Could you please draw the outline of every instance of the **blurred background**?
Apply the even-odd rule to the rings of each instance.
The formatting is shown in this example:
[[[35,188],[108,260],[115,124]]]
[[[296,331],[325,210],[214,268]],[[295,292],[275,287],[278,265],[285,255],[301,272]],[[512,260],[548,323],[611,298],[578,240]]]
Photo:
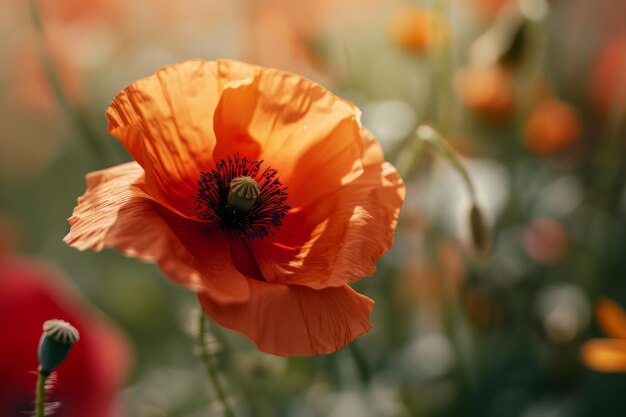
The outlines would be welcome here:
[[[375,276],[359,282],[356,289],[376,300],[372,331],[338,353],[310,358],[281,358],[261,353],[243,337],[213,325],[208,336],[238,416],[598,417],[626,415],[626,222],[626,2],[622,0],[230,0],[88,0],[38,0],[35,15],[25,0],[3,0],[0,16],[0,318],[0,415],[22,416],[34,389],[35,352],[41,321],[56,315],[73,318],[87,342],[78,344],[50,397],[63,403],[54,415],[62,417],[195,417],[221,414],[198,360],[194,337],[196,296],[161,277],[155,266],[142,264],[112,251],[80,253],[62,243],[76,198],[85,191],[85,173],[131,159],[107,132],[104,111],[115,94],[129,83],[162,67],[191,58],[232,58],[296,72],[355,102],[363,111],[363,122],[382,143],[388,160],[397,164],[409,188],[392,250],[380,260]],[[476,186],[478,202],[492,235],[484,248],[475,248],[469,230],[467,191],[447,162],[417,143],[413,132],[422,123],[436,128],[459,153]],[[87,392],[101,393],[72,411],[72,403]],[[16,383],[16,371],[25,381]]]

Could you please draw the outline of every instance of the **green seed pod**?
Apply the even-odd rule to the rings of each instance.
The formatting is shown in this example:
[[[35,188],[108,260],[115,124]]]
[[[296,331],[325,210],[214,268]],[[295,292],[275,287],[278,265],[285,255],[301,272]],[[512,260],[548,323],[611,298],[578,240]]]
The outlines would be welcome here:
[[[51,374],[52,370],[61,364],[67,356],[72,345],[79,340],[79,333],[72,325],[62,320],[54,320],[44,321],[43,328],[43,333],[39,343],[38,352],[38,357],[40,365],[40,372],[45,375]]]
[[[230,188],[227,200],[229,206],[242,214],[244,214],[248,212],[259,196],[260,192],[260,185],[252,178],[248,176],[241,176],[233,179],[230,183]]]

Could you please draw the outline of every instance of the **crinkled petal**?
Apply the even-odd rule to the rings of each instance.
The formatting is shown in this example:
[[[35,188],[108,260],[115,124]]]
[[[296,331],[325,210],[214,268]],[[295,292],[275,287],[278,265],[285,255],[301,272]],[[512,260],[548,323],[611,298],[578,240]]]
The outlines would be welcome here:
[[[615,302],[607,298],[602,298],[597,303],[595,309],[596,318],[603,331],[609,336],[617,338],[626,339],[626,312]]]
[[[366,164],[365,172],[356,180],[298,212],[290,213],[284,221],[283,229],[274,237],[269,237],[261,241],[251,241],[250,245],[263,276],[269,281],[303,285],[318,289],[332,286],[337,287],[360,279],[374,273],[376,262],[391,246],[400,208],[405,195],[405,186],[392,164],[383,163],[381,147],[370,137],[366,135],[364,160]]]
[[[384,163],[384,156],[382,148],[371,132],[367,129],[361,129],[361,138],[363,150],[362,161],[364,167],[372,167]]]
[[[145,261],[156,262],[165,274],[177,283],[205,293],[216,302],[226,303],[247,301],[249,295],[245,277],[231,264],[227,247],[224,240],[206,238],[200,256],[188,250],[177,235],[202,234],[208,228],[207,224],[178,216],[159,204],[143,191],[143,169],[137,164],[132,162],[90,174],[87,179],[88,187],[86,193],[78,199],[78,205],[70,219],[71,229],[64,242],[80,250],[92,249],[98,251],[105,247],[114,247],[126,255]],[[179,228],[173,231],[172,225],[185,224],[187,228]],[[193,223],[195,232],[188,231]]]
[[[283,356],[313,355],[323,353],[331,353],[343,347],[371,328],[369,316],[373,307],[372,300],[356,292],[347,286],[318,290],[297,286],[278,285],[249,279],[250,291],[250,301],[244,304],[220,305],[213,302],[203,294],[199,294],[199,300],[205,312],[219,324],[243,334],[252,340],[261,351]]]
[[[626,372],[626,340],[620,339],[593,339],[583,344],[580,350],[581,357],[586,366],[597,371],[604,372]]]
[[[206,170],[211,166],[215,137],[213,130],[213,116],[224,85],[233,80],[248,77],[253,70],[253,66],[233,61],[221,61],[207,62],[199,60],[193,60],[162,68],[154,75],[140,80],[128,86],[115,97],[106,113],[109,123],[109,131],[123,143],[133,157],[145,169],[147,190],[155,198],[166,201],[173,207],[188,215],[193,214],[193,196],[197,194],[197,181],[201,171]]]
[[[217,143],[214,154],[216,161],[237,153],[251,160],[263,160],[270,166],[278,171],[281,182],[288,187],[289,198],[286,203],[293,207],[300,207],[310,204],[354,179],[363,172],[361,158],[363,152],[360,136],[360,111],[350,103],[340,99],[319,85],[295,75],[277,70],[268,69],[256,72],[251,78],[229,84],[225,87],[215,113],[214,124]]]

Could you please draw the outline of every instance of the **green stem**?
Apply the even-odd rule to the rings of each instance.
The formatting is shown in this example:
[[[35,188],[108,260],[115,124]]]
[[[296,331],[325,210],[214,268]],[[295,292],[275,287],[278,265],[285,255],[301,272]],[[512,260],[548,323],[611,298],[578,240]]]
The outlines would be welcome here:
[[[467,171],[453,149],[437,131],[431,127],[426,125],[421,125],[416,131],[416,138],[420,141],[426,142],[433,146],[439,155],[446,159],[462,178],[465,187],[468,192],[470,198],[473,205],[477,207],[477,199],[474,186]]]
[[[45,413],[44,414],[45,396],[45,385],[48,375],[46,375],[40,371],[38,371],[38,374],[36,390],[35,411],[35,417],[44,417]]]
[[[368,366],[364,356],[356,344],[356,341],[353,341],[349,346],[349,350],[352,357],[354,361],[360,378],[362,382],[365,386],[369,385],[371,378],[371,373]]]
[[[103,144],[104,137],[100,134],[98,130],[93,129],[87,115],[84,110],[71,103],[64,90],[57,73],[51,56],[46,46],[45,35],[41,18],[37,4],[37,0],[30,0],[30,7],[31,21],[37,37],[39,53],[46,78],[55,99],[66,115],[67,115],[86,143],[91,149],[98,160],[103,164],[109,158],[109,153]]]
[[[445,40],[443,45],[437,45],[435,59],[433,64],[436,68],[435,80],[436,86],[437,113],[436,115],[439,127],[446,133],[452,128],[453,120],[455,116],[455,107],[450,105],[451,95],[453,57],[451,53],[451,40]],[[435,2],[435,8],[440,14],[445,21],[450,21],[450,0],[439,0]],[[440,41],[449,34],[442,33],[443,29],[434,24],[435,30],[430,34]]]
[[[205,337],[206,325],[206,317],[203,311],[200,308],[199,317],[198,342],[201,352],[201,357],[212,385],[223,407],[225,417],[234,417],[235,415],[228,403],[225,392],[219,379],[219,376],[211,355],[206,345]]]
[[[489,246],[489,234],[481,211],[478,204],[476,192],[474,185],[467,171],[456,153],[446,140],[442,137],[440,133],[430,126],[422,125],[415,132],[414,139],[408,148],[410,152],[403,155],[407,157],[399,160],[400,164],[398,169],[407,169],[406,174],[410,174],[417,165],[421,156],[423,148],[421,144],[426,143],[433,147],[437,153],[447,161],[460,176],[469,196],[471,203],[469,222],[472,241],[478,253],[483,255],[487,254]]]

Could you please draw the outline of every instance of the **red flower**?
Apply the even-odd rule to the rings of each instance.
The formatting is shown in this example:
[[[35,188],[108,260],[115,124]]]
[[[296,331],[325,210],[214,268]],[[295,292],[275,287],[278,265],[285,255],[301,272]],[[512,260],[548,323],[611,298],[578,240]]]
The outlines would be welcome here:
[[[374,302],[351,289],[348,284],[374,273],[376,260],[390,247],[405,188],[394,167],[385,162],[379,144],[360,126],[360,110],[318,85],[293,74],[232,61],[207,62],[196,60],[161,69],[156,75],[134,82],[116,97],[107,112],[110,132],[119,139],[137,161],[88,175],[87,190],[70,220],[72,227],[65,241],[80,250],[114,247],[131,257],[156,262],[169,278],[198,292],[203,309],[219,324],[247,335],[263,351],[283,355],[306,355],[334,352],[370,329],[369,315]],[[230,201],[235,192],[247,202],[244,209]]]
[[[60,406],[54,414],[59,417],[111,417],[114,410],[114,397],[124,380],[129,358],[129,347],[119,331],[85,303],[75,289],[70,286],[60,277],[60,273],[47,265],[9,255],[0,255],[0,327],[2,334],[0,345],[0,416],[5,417],[23,417],[34,411],[34,399],[37,365],[37,347],[42,331],[42,323],[50,318],[62,319],[72,323],[80,331],[81,341],[74,346],[67,358],[55,371],[59,376],[54,388],[48,393],[48,402],[60,402]]]
[[[613,105],[622,106],[626,105],[626,88],[622,87],[626,81],[626,33],[621,33],[610,38],[605,44],[601,46],[598,56],[593,65],[593,70],[591,76],[590,95],[594,102],[603,113],[608,113]]]

